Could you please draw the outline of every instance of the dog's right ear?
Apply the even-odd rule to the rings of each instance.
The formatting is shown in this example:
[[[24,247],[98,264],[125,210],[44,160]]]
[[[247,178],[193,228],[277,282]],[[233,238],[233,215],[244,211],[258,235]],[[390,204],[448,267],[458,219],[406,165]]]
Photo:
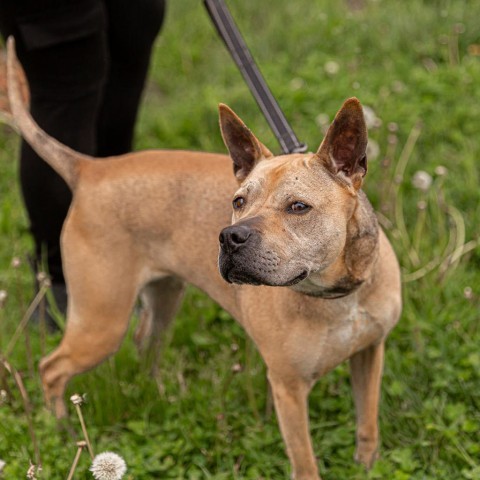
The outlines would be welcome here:
[[[233,162],[234,174],[240,183],[244,180],[258,162],[265,158],[274,156],[255,136],[235,113],[226,104],[219,104],[219,117],[222,136]]]

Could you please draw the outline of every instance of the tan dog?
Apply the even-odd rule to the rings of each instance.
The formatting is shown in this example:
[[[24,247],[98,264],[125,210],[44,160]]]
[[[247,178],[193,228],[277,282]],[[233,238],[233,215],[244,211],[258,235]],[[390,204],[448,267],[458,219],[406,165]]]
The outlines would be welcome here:
[[[21,101],[13,67],[15,61],[13,43],[9,43],[9,97],[17,127],[35,150],[65,179],[75,195],[62,234],[63,260],[69,295],[67,327],[60,346],[41,362],[40,370],[47,400],[52,402],[57,416],[66,415],[63,399],[66,384],[73,376],[97,365],[117,350],[127,329],[134,301],[140,293],[149,312],[138,329],[142,338],[148,333],[153,346],[174,315],[187,281],[202,289],[240,322],[256,344],[267,366],[277,414],[295,479],[320,479],[308,429],[307,395],[317,379],[345,360],[350,359],[358,426],[356,459],[370,468],[376,457],[379,440],[377,420],[385,338],[398,319],[401,309],[400,278],[396,258],[361,188],[366,169],[367,135],[361,105],[355,98],[347,100],[337,115],[317,153],[273,156],[228,107],[220,105],[221,130],[233,162],[236,179],[231,174],[231,160],[224,155],[181,151],[147,151],[99,160],[77,153],[55,141],[35,124]],[[233,195],[233,226],[229,205]],[[220,255],[218,260],[218,237],[220,232]]]

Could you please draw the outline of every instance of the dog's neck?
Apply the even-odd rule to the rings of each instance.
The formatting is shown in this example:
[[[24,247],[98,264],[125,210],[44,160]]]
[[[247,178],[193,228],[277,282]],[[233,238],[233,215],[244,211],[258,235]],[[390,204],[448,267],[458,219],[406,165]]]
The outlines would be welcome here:
[[[334,262],[322,271],[313,272],[304,280],[291,288],[306,295],[329,299],[341,298],[354,292],[371,277],[378,256],[379,230],[378,223],[374,211],[364,193],[360,191],[358,195],[358,202],[350,220],[347,225],[347,234],[344,249]]]

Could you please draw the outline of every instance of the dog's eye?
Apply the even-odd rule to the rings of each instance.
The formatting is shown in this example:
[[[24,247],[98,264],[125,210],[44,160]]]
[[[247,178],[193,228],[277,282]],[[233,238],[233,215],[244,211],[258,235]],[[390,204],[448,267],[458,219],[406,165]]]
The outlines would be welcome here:
[[[297,214],[301,213],[305,213],[311,209],[312,208],[308,205],[302,202],[298,201],[296,201],[289,206],[287,210],[289,213],[293,213]]]
[[[234,209],[240,209],[245,204],[245,200],[243,197],[239,196],[234,199],[232,203]]]

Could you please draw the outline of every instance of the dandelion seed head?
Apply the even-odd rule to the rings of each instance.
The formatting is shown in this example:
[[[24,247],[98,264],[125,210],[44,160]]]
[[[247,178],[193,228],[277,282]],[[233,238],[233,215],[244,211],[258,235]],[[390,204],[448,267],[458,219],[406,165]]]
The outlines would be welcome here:
[[[45,287],[47,288],[51,287],[51,281],[47,274],[44,272],[42,271],[37,273],[36,278],[41,287]]]
[[[330,121],[329,115],[325,113],[321,113],[319,114],[318,114],[315,120],[316,120],[316,124],[320,127],[324,127],[328,125]]]
[[[127,468],[126,464],[123,458],[112,452],[103,452],[95,457],[90,468],[90,470],[96,480],[120,480],[126,472]]]
[[[380,149],[378,144],[375,140],[371,139],[368,140],[367,149],[367,157],[369,160],[373,160],[377,159],[380,153]]]
[[[241,364],[237,363],[231,367],[232,372],[235,373],[239,373],[241,372],[243,368],[242,368]]]
[[[0,392],[0,405],[4,404],[6,403],[8,399],[8,395],[6,391],[7,390],[1,389]]]
[[[464,298],[471,300],[473,297],[473,291],[471,287],[468,286],[464,288]]]
[[[363,108],[364,119],[368,129],[381,127],[382,122],[383,121],[379,118],[371,107],[364,105]]]
[[[432,178],[427,172],[420,170],[414,174],[412,181],[412,185],[416,188],[424,192],[428,191],[432,183]]]
[[[388,125],[388,130],[393,133],[397,132],[399,128],[397,123],[395,122],[389,122]]]
[[[8,296],[7,291],[3,290],[0,290],[0,307],[1,309],[4,305]]]
[[[43,282],[47,277],[46,273],[42,271],[41,271],[37,273],[36,278],[38,282]]]
[[[447,168],[441,165],[440,165],[435,168],[435,174],[439,176],[444,176],[446,175],[448,171]]]
[[[82,405],[82,404],[84,401],[84,397],[78,394],[75,394],[70,397],[71,402],[75,405]]]
[[[6,462],[0,459],[0,473],[1,473],[6,465]]]
[[[17,257],[13,257],[11,263],[11,267],[15,269],[19,268],[21,264],[21,262],[20,258]]]
[[[398,137],[394,134],[389,134],[387,138],[387,140],[390,145],[394,145],[398,143]]]
[[[305,82],[302,78],[296,77],[297,78],[293,78],[290,83],[290,88],[293,90],[299,90],[305,86]]]
[[[340,66],[337,62],[332,60],[325,63],[324,68],[327,74],[332,75],[333,75],[337,74],[340,68]]]

